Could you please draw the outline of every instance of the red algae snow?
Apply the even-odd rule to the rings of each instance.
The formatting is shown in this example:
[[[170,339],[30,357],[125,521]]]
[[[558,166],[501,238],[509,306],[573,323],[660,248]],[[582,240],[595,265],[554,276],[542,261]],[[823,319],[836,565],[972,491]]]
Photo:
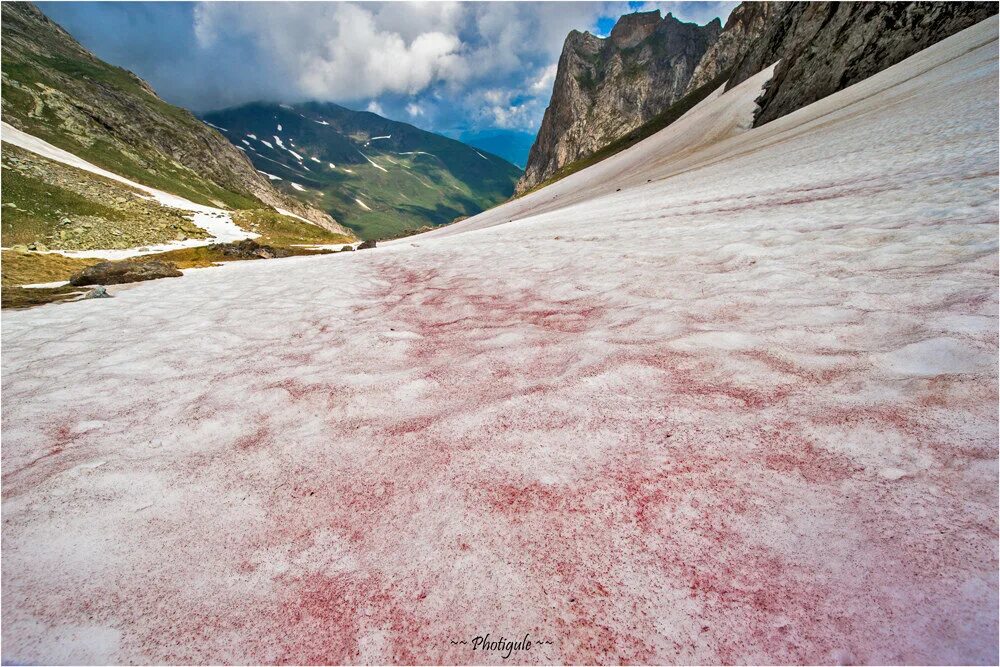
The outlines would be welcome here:
[[[746,121],[766,75],[702,103],[676,125],[597,166],[463,223],[364,252],[236,264],[122,291],[115,298],[49,306],[3,315],[3,660],[10,662],[273,663],[997,663],[997,22],[995,17],[825,100],[753,131]],[[698,127],[718,129],[712,143],[684,147]]]

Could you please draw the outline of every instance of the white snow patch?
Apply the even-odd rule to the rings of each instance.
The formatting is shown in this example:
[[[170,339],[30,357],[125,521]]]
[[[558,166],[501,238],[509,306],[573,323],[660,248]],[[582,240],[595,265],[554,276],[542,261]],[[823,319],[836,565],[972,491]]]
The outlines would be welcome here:
[[[260,173],[268,177],[270,180],[279,181],[283,180],[282,178],[277,176],[261,170],[256,170]]]
[[[356,203],[365,210],[369,211],[371,210],[369,206],[364,203],[361,199],[357,198],[355,198]]]
[[[31,289],[36,289],[55,288],[64,286],[70,283],[67,281],[55,281],[53,282],[21,285],[21,287]]]
[[[384,172],[388,173],[388,170],[374,162],[373,160],[363,153],[357,151],[371,164],[376,168],[381,170]]]
[[[289,182],[294,189],[304,192],[308,190],[307,189],[299,184],[294,182],[290,182]]]
[[[277,124],[277,131],[280,132],[282,131],[282,126],[281,124]]]

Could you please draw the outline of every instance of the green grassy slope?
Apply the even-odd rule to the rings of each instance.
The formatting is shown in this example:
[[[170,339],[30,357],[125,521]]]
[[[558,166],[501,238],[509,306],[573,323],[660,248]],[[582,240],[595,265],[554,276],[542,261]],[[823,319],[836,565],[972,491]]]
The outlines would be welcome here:
[[[247,153],[257,169],[274,177],[272,184],[283,192],[326,211],[364,238],[384,238],[402,235],[422,227],[449,223],[457,218],[472,215],[508,199],[521,170],[501,158],[407,124],[389,120],[372,113],[354,111],[332,104],[311,103],[294,106],[257,103],[204,115],[206,120]]]

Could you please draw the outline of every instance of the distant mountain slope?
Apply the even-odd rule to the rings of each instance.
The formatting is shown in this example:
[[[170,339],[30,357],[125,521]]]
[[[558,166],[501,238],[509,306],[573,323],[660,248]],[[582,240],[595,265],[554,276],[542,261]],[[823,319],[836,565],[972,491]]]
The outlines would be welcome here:
[[[280,194],[221,136],[188,113],[161,100],[147,84],[133,74],[97,59],[30,3],[2,4],[2,107],[4,120],[13,126],[110,171],[143,184],[181,196],[200,204],[238,208],[258,208],[264,205],[283,207],[331,230],[341,230],[329,216]]]
[[[272,179],[272,184],[285,193],[324,210],[365,238],[393,237],[427,226],[446,224],[460,217],[472,215],[508,199],[521,172],[513,165],[496,156],[442,136],[367,112],[355,111],[330,103],[307,103],[294,106],[257,103],[205,114],[204,118],[250,157],[256,168]]]
[[[492,130],[462,132],[458,138],[462,142],[480,150],[492,153],[499,156],[523,170],[527,163],[528,155],[535,138],[535,133],[511,130],[491,129]]]

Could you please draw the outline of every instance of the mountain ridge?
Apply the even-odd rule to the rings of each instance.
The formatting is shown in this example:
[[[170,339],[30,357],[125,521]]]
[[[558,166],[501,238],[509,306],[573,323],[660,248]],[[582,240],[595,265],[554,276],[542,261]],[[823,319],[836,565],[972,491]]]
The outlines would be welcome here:
[[[344,231],[329,215],[280,194],[215,130],[204,125],[188,112],[163,101],[143,79],[126,70],[101,61],[31,3],[3,3],[3,92],[2,99],[4,119],[13,126],[120,175],[206,205],[250,208],[262,205],[287,209],[330,231]]]
[[[407,234],[425,227],[442,225],[477,213],[509,198],[521,170],[501,157],[438,134],[367,111],[356,111],[335,103],[314,101],[295,104],[255,102],[202,114],[201,119],[219,129],[224,136],[247,155],[257,170],[267,175],[275,187],[287,195],[324,210],[365,238],[383,238]]]
[[[661,19],[659,10],[622,15],[606,38],[574,30],[567,35],[559,61],[551,98],[516,192],[520,194],[536,185],[565,165],[589,155],[648,121],[683,96],[692,73],[706,51],[716,40],[723,26],[717,18],[704,26],[679,21],[670,13]]]
[[[646,12],[621,16],[607,39],[572,30],[567,37],[559,63],[552,97],[516,192],[520,195],[582,163],[649,122],[680,99],[726,73],[732,74],[724,84],[726,91],[777,62],[773,78],[759,98],[753,126],[765,124],[864,79],[949,36],[997,13],[998,3],[957,2],[943,3],[913,1],[892,3],[810,2],[743,2],[732,11],[725,25],[692,68],[687,61],[667,64],[676,67],[675,77],[685,82],[683,94],[668,101],[663,97],[652,100],[660,106],[645,113],[628,104],[630,88],[616,80],[603,91],[615,109],[615,116],[597,113],[584,92],[593,74],[583,63],[610,48],[665,47],[666,39],[650,27],[656,23]],[[637,60],[632,77],[646,85],[664,76],[653,59]],[[716,20],[704,26],[713,30],[720,23]],[[607,123],[609,117],[615,118],[616,124]]]

